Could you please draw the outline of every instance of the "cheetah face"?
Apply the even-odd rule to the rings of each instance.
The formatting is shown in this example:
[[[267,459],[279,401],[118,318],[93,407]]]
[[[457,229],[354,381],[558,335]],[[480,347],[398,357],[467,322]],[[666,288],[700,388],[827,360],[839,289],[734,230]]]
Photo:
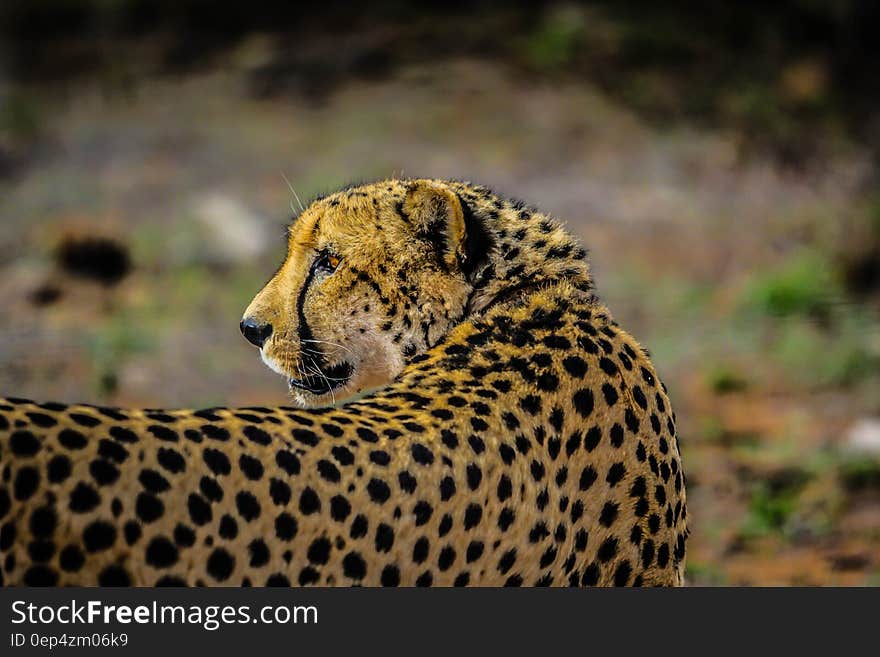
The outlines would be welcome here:
[[[284,263],[247,308],[241,326],[246,338],[260,348],[262,359],[272,369],[287,378],[294,401],[304,407],[334,404],[388,384],[401,372],[407,360],[436,344],[466,313],[475,273],[483,260],[477,250],[486,251],[487,235],[473,218],[468,218],[456,193],[441,183],[430,181],[386,181],[343,191],[316,201],[302,213],[289,229],[288,250]]]

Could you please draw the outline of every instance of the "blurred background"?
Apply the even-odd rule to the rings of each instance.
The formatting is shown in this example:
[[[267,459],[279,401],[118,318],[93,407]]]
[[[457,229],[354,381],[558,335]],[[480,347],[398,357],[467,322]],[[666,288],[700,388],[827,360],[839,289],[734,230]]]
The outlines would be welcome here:
[[[620,322],[650,348],[677,409],[692,521],[687,579],[699,585],[880,585],[880,183],[880,6],[873,2],[794,0],[765,3],[614,2],[517,4],[496,2],[317,4],[254,0],[229,7],[204,0],[3,0],[0,17],[0,393],[42,399],[145,406],[267,405],[285,401],[285,383],[265,368],[237,331],[239,315],[281,259],[295,191],[304,200],[348,182],[403,175],[465,178],[528,201],[566,222],[591,249],[598,289]]]

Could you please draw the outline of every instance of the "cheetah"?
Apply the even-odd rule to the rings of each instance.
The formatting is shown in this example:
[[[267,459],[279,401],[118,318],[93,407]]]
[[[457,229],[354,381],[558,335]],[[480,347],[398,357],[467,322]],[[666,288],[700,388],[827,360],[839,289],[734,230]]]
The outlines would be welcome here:
[[[315,200],[289,227],[287,258],[246,310],[240,329],[269,367],[286,377],[292,399],[290,406],[184,410],[124,409],[0,399],[0,572],[5,585],[292,585],[351,586],[681,585],[688,530],[684,478],[670,399],[644,349],[616,323],[595,294],[586,252],[560,224],[529,206],[500,197],[484,187],[456,181],[406,179],[354,186]]]

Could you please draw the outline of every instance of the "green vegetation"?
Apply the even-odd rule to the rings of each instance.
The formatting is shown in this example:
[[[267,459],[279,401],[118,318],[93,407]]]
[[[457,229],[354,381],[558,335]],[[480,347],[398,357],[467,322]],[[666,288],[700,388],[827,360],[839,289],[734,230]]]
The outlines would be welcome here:
[[[782,263],[779,267],[753,277],[746,294],[749,303],[760,312],[775,316],[792,316],[797,315],[815,318],[826,318],[830,315],[834,302],[840,298],[842,293],[836,280],[832,266],[828,259],[816,251],[805,249],[794,254]]]
[[[747,389],[749,385],[748,382],[739,372],[732,368],[724,365],[717,365],[707,374],[707,382],[710,389],[717,394],[725,394],[741,392]]]
[[[699,423],[699,436],[701,440],[712,443],[720,443],[723,439],[725,435],[725,427],[721,419],[713,415],[700,418]]]
[[[571,65],[581,39],[584,18],[582,13],[577,7],[563,6],[556,8],[547,14],[537,30],[525,39],[524,50],[527,62],[536,69],[547,71],[558,70]]]
[[[753,538],[785,530],[788,522],[798,508],[798,496],[810,479],[810,475],[804,470],[794,467],[782,469],[769,478],[755,483],[752,489],[748,505],[748,511],[740,530],[742,538]]]
[[[784,367],[794,378],[809,381],[812,386],[819,388],[836,385],[850,386],[880,375],[880,355],[877,351],[876,338],[878,327],[853,307],[840,317],[836,326],[826,329],[809,323],[790,321],[782,322],[775,340],[771,346],[771,356]]]
[[[36,139],[40,135],[42,120],[39,103],[22,91],[13,90],[4,97],[0,94],[0,140],[5,133],[13,142],[28,143]]]
[[[765,347],[773,361],[783,366],[794,382],[809,381],[812,387],[850,386],[880,375],[880,325],[874,311],[868,306],[852,302],[840,281],[841,277],[829,256],[814,248],[804,248],[794,253],[776,267],[752,276],[742,297],[742,305],[745,323],[743,330],[757,331],[764,336]]]
[[[723,586],[728,583],[727,579],[723,571],[716,565],[711,563],[688,560],[686,568],[686,581],[690,584],[700,586]]]
[[[870,226],[875,237],[880,239],[880,194],[875,194],[871,201],[867,215]]]
[[[867,490],[880,491],[880,461],[867,457],[851,457],[843,462],[839,469],[840,481],[846,489],[853,492]]]
[[[779,460],[780,466],[766,471],[752,480],[745,513],[738,530],[738,538],[746,541],[774,535],[789,540],[825,535],[836,526],[848,506],[849,495],[861,492],[880,492],[880,461],[870,456],[853,454],[839,449],[816,450],[800,459],[797,465],[790,465],[796,461],[791,457]]]
[[[121,312],[109,319],[91,334],[88,341],[88,348],[94,368],[95,378],[94,388],[98,394],[105,397],[115,392],[120,366],[134,354],[150,353],[155,351],[157,347],[155,335],[145,324],[144,318],[138,318]],[[153,322],[156,318],[150,318]]]

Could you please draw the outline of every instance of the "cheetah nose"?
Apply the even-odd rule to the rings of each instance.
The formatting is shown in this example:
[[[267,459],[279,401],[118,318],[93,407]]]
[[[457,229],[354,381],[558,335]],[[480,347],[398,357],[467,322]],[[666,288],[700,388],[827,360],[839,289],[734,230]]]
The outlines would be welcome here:
[[[260,348],[264,345],[265,341],[270,337],[273,331],[272,325],[268,324],[260,324],[257,320],[248,317],[243,319],[240,323],[240,329],[243,336],[252,344]]]

